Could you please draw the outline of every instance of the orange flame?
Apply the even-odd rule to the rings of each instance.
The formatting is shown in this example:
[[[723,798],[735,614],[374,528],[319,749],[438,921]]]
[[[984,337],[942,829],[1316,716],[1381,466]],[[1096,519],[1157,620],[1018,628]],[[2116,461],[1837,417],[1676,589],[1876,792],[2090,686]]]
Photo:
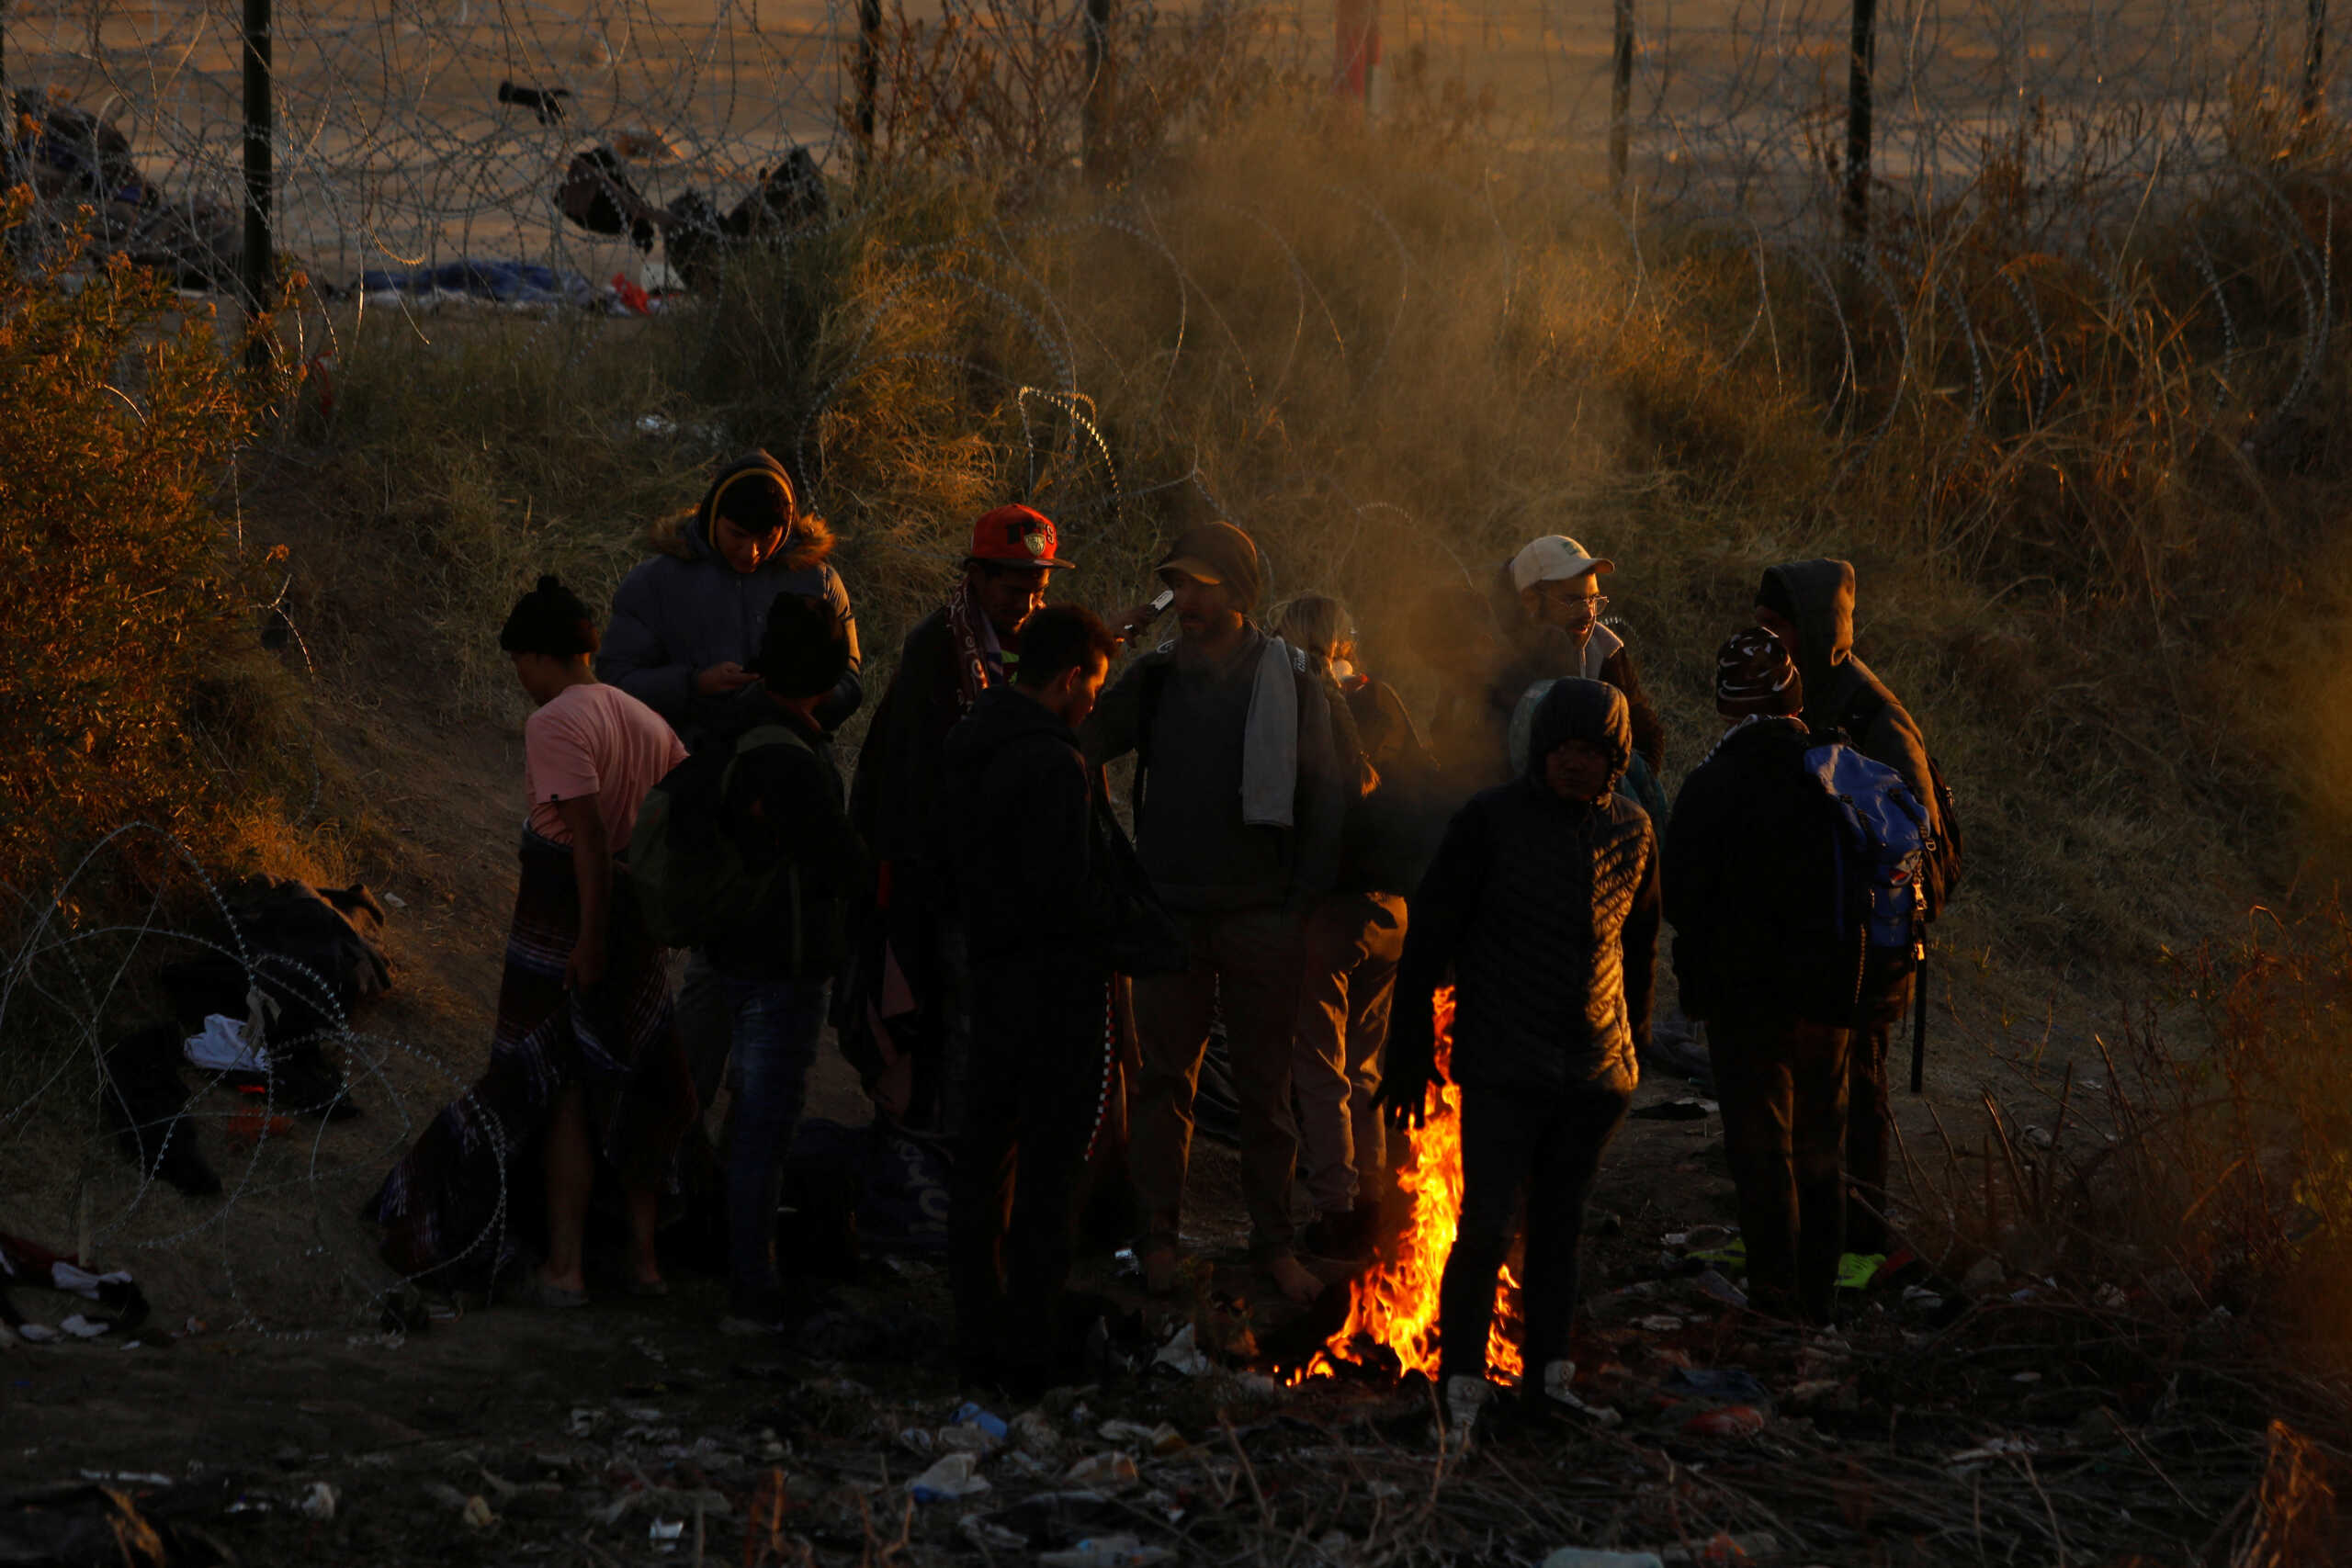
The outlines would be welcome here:
[[[1388,1348],[1406,1371],[1438,1376],[1436,1333],[1441,1275],[1455,1237],[1462,1205],[1463,1183],[1459,1088],[1448,1080],[1431,1087],[1423,1127],[1405,1134],[1406,1156],[1395,1165],[1396,1185],[1409,1203],[1409,1217],[1396,1238],[1384,1244],[1373,1268],[1351,1284],[1349,1319],[1294,1382],[1335,1374],[1336,1360],[1355,1360],[1360,1341]],[[1507,1267],[1500,1274],[1487,1349],[1489,1376],[1500,1383],[1515,1383],[1522,1370],[1513,1331],[1520,1319],[1519,1283]],[[1436,1061],[1442,1075],[1450,1064],[1454,995],[1449,987],[1435,995]]]

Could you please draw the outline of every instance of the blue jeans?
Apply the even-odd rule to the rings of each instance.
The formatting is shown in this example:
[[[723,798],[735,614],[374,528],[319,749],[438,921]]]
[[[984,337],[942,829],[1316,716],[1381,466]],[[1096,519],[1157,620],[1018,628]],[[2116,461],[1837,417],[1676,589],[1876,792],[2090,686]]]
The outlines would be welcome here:
[[[731,1023],[733,1108],[727,1178],[730,1275],[737,1293],[770,1293],[780,1288],[775,1245],[784,1162],[806,1099],[807,1081],[826,1015],[826,981],[746,981],[715,976],[712,998]]]

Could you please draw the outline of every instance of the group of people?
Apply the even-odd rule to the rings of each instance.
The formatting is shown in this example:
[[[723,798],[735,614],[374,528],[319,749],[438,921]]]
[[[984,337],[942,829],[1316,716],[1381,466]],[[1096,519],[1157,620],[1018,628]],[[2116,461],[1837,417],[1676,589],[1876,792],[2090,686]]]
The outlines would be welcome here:
[[[953,1147],[950,1258],[960,1362],[971,1376],[1023,1387],[1055,1382],[1077,1350],[1067,1295],[1081,1207],[1108,1192],[1123,1203],[1148,1289],[1167,1292],[1183,1279],[1184,1196],[1204,1060],[1219,1052],[1235,1096],[1250,1259],[1283,1294],[1306,1303],[1372,1255],[1396,1211],[1388,1149],[1449,1077],[1461,1091],[1464,1211],[1441,1291],[1448,1418],[1476,1422],[1496,1282],[1524,1207],[1527,1390],[1537,1402],[1566,1397],[1582,1211],[1647,1049],[1660,919],[1671,924],[1681,1010],[1707,1027],[1758,1311],[1825,1321],[1842,1251],[1883,1247],[1887,1038],[1912,972],[1879,959],[1853,907],[1872,895],[1836,749],[1869,759],[1936,852],[1903,862],[1928,916],[1957,872],[1938,829],[1943,802],[1916,723],[1852,652],[1853,570],[1826,559],[1771,568],[1719,661],[1714,700],[1726,728],[1668,805],[1665,730],[1600,590],[1614,563],[1558,535],[1532,540],[1482,584],[1426,594],[1409,640],[1439,694],[1425,732],[1393,687],[1361,672],[1348,609],[1321,593],[1261,609],[1266,573],[1255,542],[1227,522],[1185,528],[1156,562],[1156,598],[1109,617],[1046,597],[1066,558],[1053,522],[1023,504],[979,516],[952,593],[909,635],[846,784],[830,739],[864,701],[858,637],[827,532],[776,462],[759,453],[721,469],[692,513],[620,587],[605,626],[552,577],[523,597],[500,636],[536,708],[524,728],[529,813],[490,1069],[429,1126],[373,1201],[390,1261],[410,1275],[503,1276],[549,1307],[586,1301],[580,1245],[592,1189],[603,1180],[627,1218],[626,1289],[662,1292],[655,1231],[699,1110],[727,1087],[728,1329],[788,1332],[814,1298],[776,1250],[778,1179],[828,1021],[881,1114]],[[1130,837],[1109,794],[1105,766],[1131,757]],[[673,998],[669,944],[689,949]]]

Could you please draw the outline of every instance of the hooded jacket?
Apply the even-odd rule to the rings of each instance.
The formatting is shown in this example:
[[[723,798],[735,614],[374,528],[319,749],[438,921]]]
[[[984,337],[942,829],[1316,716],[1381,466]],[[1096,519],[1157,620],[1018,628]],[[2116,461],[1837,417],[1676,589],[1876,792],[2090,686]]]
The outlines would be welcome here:
[[[1666,728],[1644,689],[1626,643],[1606,625],[1595,624],[1581,654],[1564,631],[1528,616],[1506,560],[1489,585],[1490,604],[1510,652],[1488,694],[1488,718],[1499,741],[1508,735],[1512,716],[1528,687],[1538,682],[1570,676],[1599,680],[1620,690],[1628,702],[1634,750],[1645,761],[1653,773],[1662,773]],[[1497,754],[1508,756],[1506,745]]]
[[[1855,1010],[1863,953],[1859,940],[1840,941],[1826,916],[1838,897],[1832,805],[1804,759],[1815,739],[1798,721],[1761,718],[1736,727],[1683,783],[1667,827],[1661,858],[1665,915],[1677,932],[1673,951],[1682,1008],[1693,1019],[1775,1022],[1801,1020],[1843,1028]]]
[[[1468,1089],[1553,1091],[1591,1083],[1629,1090],[1637,1080],[1636,1053],[1648,1038],[1660,905],[1658,856],[1647,814],[1614,792],[1634,754],[1629,707],[1621,691],[1576,677],[1558,682],[1536,711],[1528,772],[1512,783],[1480,792],[1455,815],[1429,873],[1410,899],[1391,1047],[1400,1066],[1428,1059],[1434,993],[1451,969],[1456,992],[1451,1077]],[[1563,800],[1544,780],[1544,759],[1570,739],[1595,743],[1611,758],[1611,777],[1598,802]]]
[[[831,605],[849,629],[848,669],[816,715],[828,734],[837,728],[861,704],[860,653],[849,599],[841,578],[826,562],[833,537],[813,516],[798,519],[782,547],[750,574],[735,572],[710,542],[712,501],[727,479],[744,470],[765,468],[790,484],[780,463],[762,452],[729,464],[716,476],[684,527],[631,571],[618,589],[594,667],[599,679],[627,691],[662,715],[691,750],[736,735],[764,718],[769,705],[758,686],[715,697],[695,693],[695,679],[702,670],[729,661],[748,667],[758,652],[770,606],[784,592],[820,598]]]
[[[1819,558],[1774,566],[1764,571],[1765,583],[1778,585],[1798,636],[1795,658],[1804,694],[1804,723],[1811,730],[1840,729],[1864,755],[1897,771],[1928,814],[1930,830],[1941,831],[1923,737],[1915,720],[1883,683],[1852,653],[1855,575],[1851,564],[1840,559]]]

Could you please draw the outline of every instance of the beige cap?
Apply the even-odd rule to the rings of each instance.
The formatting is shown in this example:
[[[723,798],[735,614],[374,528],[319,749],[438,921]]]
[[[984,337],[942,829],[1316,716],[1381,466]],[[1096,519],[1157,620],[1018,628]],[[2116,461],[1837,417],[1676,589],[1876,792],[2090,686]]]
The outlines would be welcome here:
[[[1545,536],[1530,542],[1511,558],[1510,570],[1514,589],[1522,592],[1542,583],[1573,579],[1589,572],[1613,572],[1613,561],[1591,556],[1577,540],[1562,536]]]

